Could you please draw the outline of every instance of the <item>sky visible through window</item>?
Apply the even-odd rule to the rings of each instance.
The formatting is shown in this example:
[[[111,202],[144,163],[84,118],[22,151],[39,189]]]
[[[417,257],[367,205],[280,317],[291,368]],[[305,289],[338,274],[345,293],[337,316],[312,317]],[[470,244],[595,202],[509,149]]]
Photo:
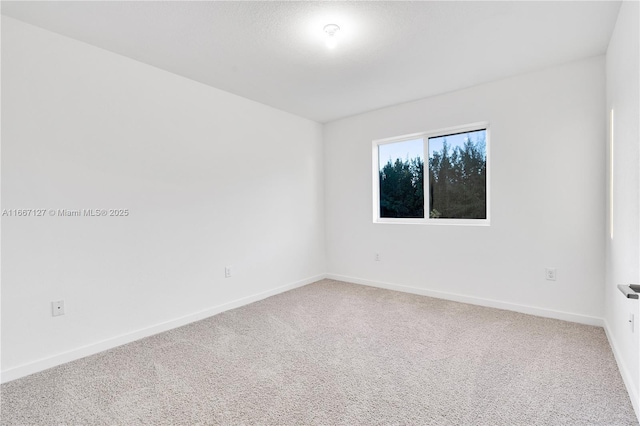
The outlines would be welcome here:
[[[379,145],[379,165],[380,171],[390,161],[393,163],[398,159],[405,161],[409,159],[419,158],[424,161],[423,139],[418,139]],[[430,138],[429,139],[429,156],[431,157],[434,152],[438,152],[442,150],[444,140],[446,139],[450,152],[457,147],[464,147],[464,143],[469,139],[474,142],[485,139],[486,129],[476,131]]]
[[[469,140],[476,142],[481,140],[484,141],[486,131],[485,129],[476,131],[457,134],[438,137],[433,138],[429,138],[429,157],[433,156],[434,152],[438,152],[442,151],[444,139],[446,139],[450,152],[457,147],[463,148],[466,141]]]
[[[390,160],[393,164],[398,159],[405,161],[408,159],[420,158],[424,161],[423,141],[420,137],[420,139],[391,143],[382,145],[379,145],[379,165],[380,171]]]

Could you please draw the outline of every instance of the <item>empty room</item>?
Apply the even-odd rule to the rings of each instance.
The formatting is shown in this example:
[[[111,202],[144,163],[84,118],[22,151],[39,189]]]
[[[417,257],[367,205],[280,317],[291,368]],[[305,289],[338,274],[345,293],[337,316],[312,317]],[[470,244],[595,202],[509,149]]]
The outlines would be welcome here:
[[[640,399],[640,1],[261,1],[1,1],[1,246],[0,425],[639,425]]]

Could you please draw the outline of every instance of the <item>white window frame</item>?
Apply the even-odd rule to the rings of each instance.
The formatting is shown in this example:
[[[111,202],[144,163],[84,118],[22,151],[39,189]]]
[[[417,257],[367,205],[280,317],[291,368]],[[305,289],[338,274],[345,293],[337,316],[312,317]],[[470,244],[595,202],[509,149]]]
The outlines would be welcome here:
[[[440,129],[432,131],[410,134],[389,138],[379,139],[372,141],[372,173],[373,205],[373,222],[387,224],[416,224],[439,225],[486,226],[490,226],[490,128],[488,122],[478,122],[470,124]],[[469,219],[429,218],[430,206],[429,201],[428,162],[429,158],[428,145],[428,139],[459,133],[464,133],[486,129],[486,219]],[[379,173],[380,169],[379,158],[379,146],[387,144],[417,139],[423,139],[424,170],[425,176],[424,184],[425,218],[386,218],[380,217],[380,184]]]

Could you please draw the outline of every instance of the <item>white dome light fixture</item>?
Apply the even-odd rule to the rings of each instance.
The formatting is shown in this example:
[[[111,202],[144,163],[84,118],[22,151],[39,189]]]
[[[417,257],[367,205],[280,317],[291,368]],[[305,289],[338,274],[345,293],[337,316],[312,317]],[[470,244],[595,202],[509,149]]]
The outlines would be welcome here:
[[[336,47],[337,41],[337,34],[341,28],[335,24],[329,24],[324,26],[323,30],[324,30],[326,37],[325,41],[327,48],[332,49]]]

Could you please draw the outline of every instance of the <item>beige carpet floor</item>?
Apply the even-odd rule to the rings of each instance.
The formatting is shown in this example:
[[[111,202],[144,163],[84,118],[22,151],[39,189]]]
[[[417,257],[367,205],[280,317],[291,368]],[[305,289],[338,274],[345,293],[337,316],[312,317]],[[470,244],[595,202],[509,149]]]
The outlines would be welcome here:
[[[603,329],[599,328],[368,287],[325,280],[176,329],[8,383],[1,386],[1,424],[74,425],[114,424],[123,425],[217,425],[638,425]]]

